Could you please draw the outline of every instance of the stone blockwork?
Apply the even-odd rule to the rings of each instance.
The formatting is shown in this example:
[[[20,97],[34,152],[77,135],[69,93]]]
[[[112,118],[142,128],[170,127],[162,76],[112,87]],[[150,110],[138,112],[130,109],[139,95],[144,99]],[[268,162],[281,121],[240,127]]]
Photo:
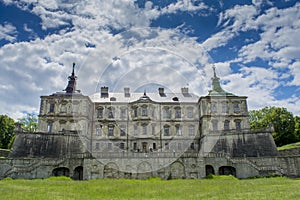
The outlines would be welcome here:
[[[17,133],[11,152],[9,156],[11,158],[38,158],[42,157],[51,158],[81,158],[86,157],[86,153],[88,156],[88,152],[84,146],[81,140],[78,136],[77,132],[73,131],[64,131],[56,134],[54,133],[33,133],[21,132]]]

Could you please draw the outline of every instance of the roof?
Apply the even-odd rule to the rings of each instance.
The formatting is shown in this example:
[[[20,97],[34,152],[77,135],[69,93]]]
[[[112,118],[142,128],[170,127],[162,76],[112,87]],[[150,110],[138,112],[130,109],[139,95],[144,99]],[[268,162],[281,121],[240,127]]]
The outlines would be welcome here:
[[[109,96],[104,98],[102,97],[101,99],[101,95],[100,92],[89,96],[93,103],[94,102],[104,103],[107,102],[128,103],[138,101],[150,101],[162,103],[177,103],[175,102],[182,103],[197,103],[199,99],[197,95],[190,93],[185,94],[181,93],[165,93],[162,96],[158,93],[146,93],[148,94],[142,93],[130,93],[130,97],[125,97],[125,93],[109,93]]]

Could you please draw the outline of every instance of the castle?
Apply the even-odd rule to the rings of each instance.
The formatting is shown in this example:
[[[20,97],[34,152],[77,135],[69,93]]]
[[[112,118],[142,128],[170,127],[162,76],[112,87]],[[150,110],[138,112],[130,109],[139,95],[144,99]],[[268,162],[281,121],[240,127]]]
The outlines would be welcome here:
[[[131,178],[144,179],[149,177],[174,178],[202,178],[210,174],[226,175],[231,174],[239,178],[243,178],[276,174],[280,175],[299,176],[300,157],[279,155],[270,130],[254,132],[250,131],[246,96],[238,96],[223,90],[214,68],[214,74],[212,78],[212,88],[206,96],[199,97],[191,92],[185,87],[178,93],[168,93],[161,86],[156,93],[132,93],[129,88],[125,87],[124,92],[118,93],[110,92],[108,87],[101,87],[101,91],[86,97],[76,87],[77,76],[74,69],[69,77],[66,89],[48,96],[41,96],[40,110],[37,133],[25,132],[18,127],[16,129],[16,137],[9,158],[0,158],[0,178],[8,177],[17,178],[45,178],[51,176],[67,176],[77,179],[112,178]]]

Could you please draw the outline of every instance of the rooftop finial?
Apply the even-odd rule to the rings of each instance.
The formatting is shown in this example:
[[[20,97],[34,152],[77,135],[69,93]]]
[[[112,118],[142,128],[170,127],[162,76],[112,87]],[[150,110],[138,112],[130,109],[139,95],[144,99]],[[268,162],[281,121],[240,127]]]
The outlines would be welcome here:
[[[75,76],[75,62],[73,62],[72,74],[67,78],[69,79],[68,84],[65,90],[63,90],[67,92],[65,93],[75,93],[76,91],[76,82],[77,76]]]
[[[212,66],[214,74],[214,78],[218,77],[216,75],[216,68],[213,64],[213,68]]]
[[[75,74],[74,70],[75,72],[75,65],[76,65],[74,61],[73,63],[72,76],[76,75]]]

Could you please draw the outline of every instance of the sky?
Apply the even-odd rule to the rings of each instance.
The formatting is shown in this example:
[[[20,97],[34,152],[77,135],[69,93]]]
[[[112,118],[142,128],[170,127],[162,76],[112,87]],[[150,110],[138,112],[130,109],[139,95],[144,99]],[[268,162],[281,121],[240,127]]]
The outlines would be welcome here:
[[[300,3],[295,0],[279,0],[275,1],[261,0],[202,0],[184,0],[180,1],[162,0],[153,1],[141,0],[112,0],[108,1],[90,0],[18,0],[0,0],[0,114],[5,114],[15,119],[19,119],[27,113],[39,113],[40,96],[47,95],[64,90],[67,85],[67,79],[72,69],[72,63],[76,62],[77,88],[86,96],[99,91],[100,86],[108,86],[111,92],[120,92],[125,87],[130,87],[132,92],[156,91],[158,87],[164,87],[167,91],[177,93],[183,87],[188,87],[189,91],[201,96],[206,96],[211,87],[212,67],[216,66],[216,71],[224,90],[239,96],[248,96],[248,110],[258,109],[268,106],[284,107],[295,115],[300,115]]]

